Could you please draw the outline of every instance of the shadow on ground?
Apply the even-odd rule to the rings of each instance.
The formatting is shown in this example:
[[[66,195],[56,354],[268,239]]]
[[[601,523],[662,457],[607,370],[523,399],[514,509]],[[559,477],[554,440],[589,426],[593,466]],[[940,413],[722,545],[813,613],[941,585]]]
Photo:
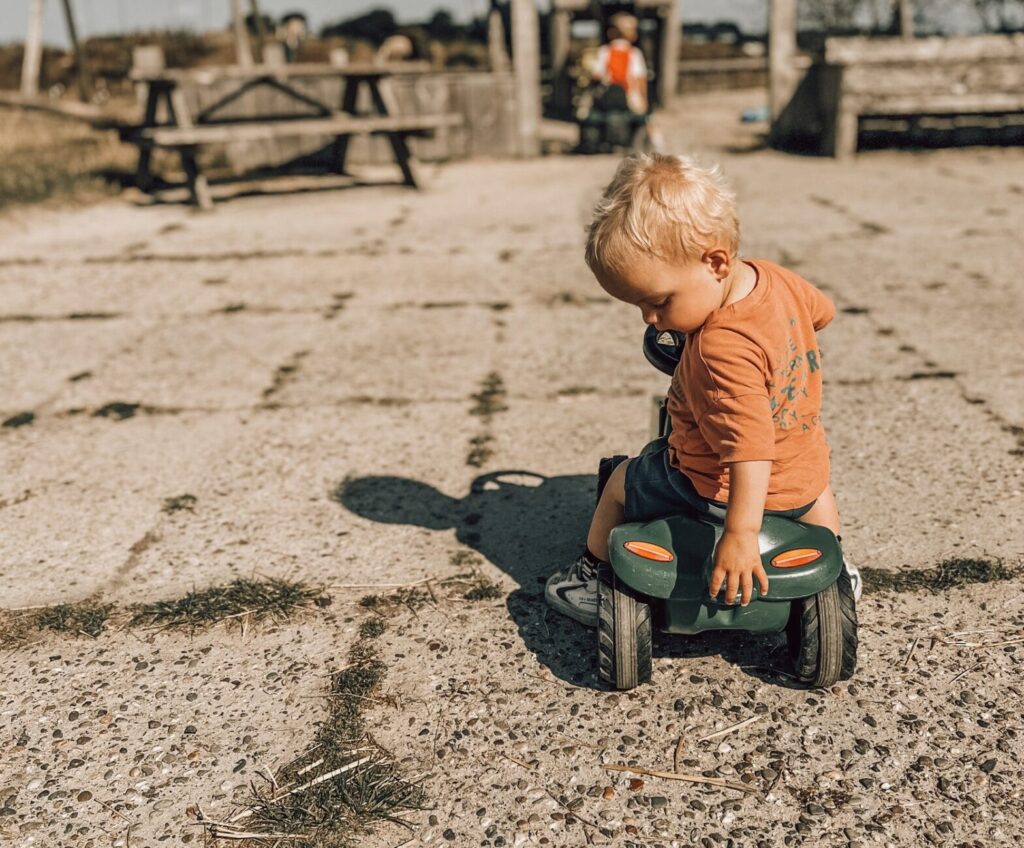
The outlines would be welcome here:
[[[440,531],[455,528],[457,540],[480,554],[511,577],[519,587],[507,597],[507,607],[525,645],[557,678],[576,686],[601,689],[596,673],[596,648],[594,632],[549,610],[543,599],[543,582],[553,570],[571,561],[580,551],[595,500],[596,474],[549,477],[526,471],[506,470],[482,474],[472,482],[469,493],[463,498],[451,498],[428,483],[392,476],[373,476],[346,480],[336,490],[334,498],[353,513],[380,523],[410,525]],[[718,654],[750,675],[764,681],[787,686],[794,684],[778,668],[787,668],[782,635],[765,637],[736,632],[714,632],[697,636],[655,635],[654,656],[686,658]]]

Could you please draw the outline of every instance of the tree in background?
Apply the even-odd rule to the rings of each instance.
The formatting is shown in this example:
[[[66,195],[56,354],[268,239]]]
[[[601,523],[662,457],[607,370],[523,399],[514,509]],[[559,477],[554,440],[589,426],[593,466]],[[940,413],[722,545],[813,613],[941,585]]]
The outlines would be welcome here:
[[[260,30],[256,16],[251,13],[245,16],[245,24],[248,31],[251,35],[258,35]],[[267,33],[272,33],[276,27],[276,23],[270,15],[262,14],[261,16],[263,25],[262,32]]]
[[[913,4],[915,30],[919,32],[948,33],[970,31],[980,28],[983,32],[1008,33],[1024,30],[1024,0],[916,0]],[[849,33],[863,31],[878,33],[898,33],[898,17],[896,0],[800,0],[798,8],[800,29],[826,33]]]
[[[463,32],[463,28],[455,22],[451,13],[443,9],[437,9],[424,27],[429,38],[444,42],[449,42],[461,36]]]
[[[1009,33],[1021,30],[1024,26],[1024,0],[971,0],[971,4],[979,18],[985,30],[998,33]]]
[[[386,39],[398,33],[398,26],[393,14],[389,9],[375,9],[359,16],[332,24],[325,25],[321,31],[321,37],[346,37],[368,41],[379,46]]]

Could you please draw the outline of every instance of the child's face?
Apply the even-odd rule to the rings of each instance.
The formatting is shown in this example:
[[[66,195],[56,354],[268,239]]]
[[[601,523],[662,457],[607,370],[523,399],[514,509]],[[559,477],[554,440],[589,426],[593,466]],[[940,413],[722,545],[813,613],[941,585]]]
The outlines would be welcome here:
[[[724,289],[723,282],[729,271],[728,256],[722,261],[723,251],[713,251],[698,259],[669,263],[650,257],[634,261],[628,270],[620,273],[606,271],[597,275],[598,281],[607,292],[616,298],[640,308],[644,322],[660,331],[673,330],[690,333],[702,326],[711,313],[723,305]]]

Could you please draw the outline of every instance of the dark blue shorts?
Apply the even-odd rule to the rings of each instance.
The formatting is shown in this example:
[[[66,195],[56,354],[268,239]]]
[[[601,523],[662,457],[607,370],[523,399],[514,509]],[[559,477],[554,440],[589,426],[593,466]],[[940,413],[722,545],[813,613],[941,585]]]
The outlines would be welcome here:
[[[688,512],[723,520],[726,514],[726,503],[705,499],[698,493],[689,478],[670,463],[667,439],[662,438],[649,443],[638,456],[632,459],[627,467],[625,479],[625,520],[629,522],[643,522],[682,512]],[[765,510],[765,513],[790,518],[799,518],[809,511],[816,501],[802,507],[789,510]]]

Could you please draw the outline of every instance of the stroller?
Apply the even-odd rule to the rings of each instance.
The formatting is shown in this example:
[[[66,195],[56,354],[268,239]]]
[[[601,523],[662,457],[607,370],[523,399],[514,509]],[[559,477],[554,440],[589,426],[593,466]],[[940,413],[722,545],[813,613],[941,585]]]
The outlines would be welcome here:
[[[622,151],[635,152],[650,152],[653,148],[647,126],[650,115],[633,112],[628,106],[626,91],[620,86],[602,84],[587,92],[582,99],[577,114],[577,123],[579,127],[579,144],[576,152],[583,154],[613,153]]]

